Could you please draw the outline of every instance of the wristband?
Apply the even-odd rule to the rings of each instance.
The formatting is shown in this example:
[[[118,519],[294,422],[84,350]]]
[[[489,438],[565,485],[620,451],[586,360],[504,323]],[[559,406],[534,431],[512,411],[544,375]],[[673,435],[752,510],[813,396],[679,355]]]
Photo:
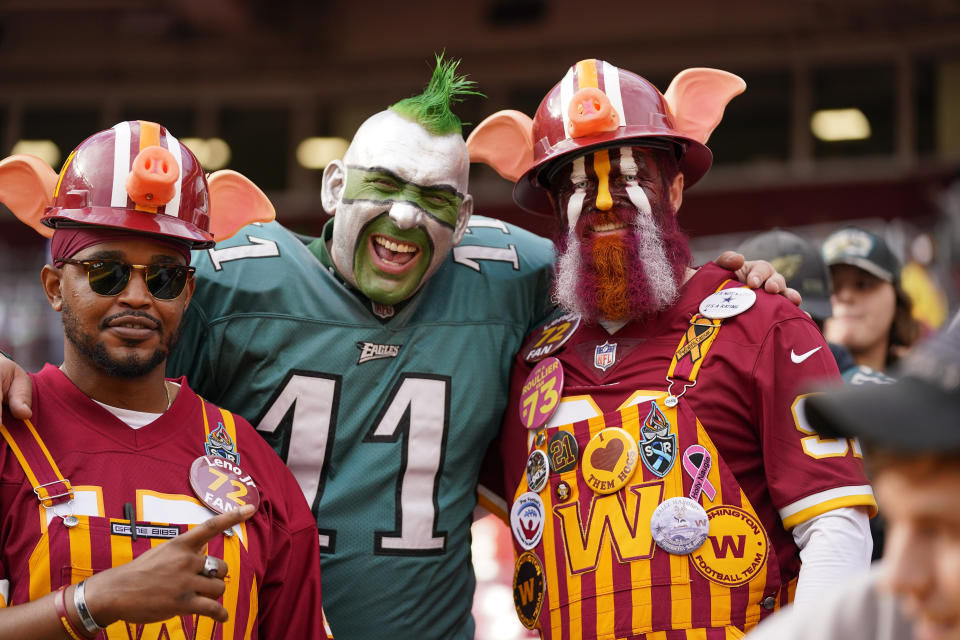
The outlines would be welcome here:
[[[78,615],[83,625],[87,632],[93,634],[98,632],[104,628],[94,620],[85,602],[84,585],[85,581],[82,581],[76,585],[73,597],[74,605]]]
[[[54,596],[55,609],[64,630],[69,637],[73,640],[86,640],[85,636],[75,627],[67,615],[65,598],[66,600],[65,586],[61,586],[58,591]]]
[[[0,355],[12,361],[14,361],[14,359],[8,354],[2,350],[0,350]]]

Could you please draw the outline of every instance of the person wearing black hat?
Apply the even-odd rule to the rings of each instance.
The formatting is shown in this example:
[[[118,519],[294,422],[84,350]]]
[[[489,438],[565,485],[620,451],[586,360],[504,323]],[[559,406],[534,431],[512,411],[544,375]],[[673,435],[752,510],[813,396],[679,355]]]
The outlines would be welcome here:
[[[833,314],[830,297],[831,293],[830,273],[817,247],[802,237],[782,229],[777,228],[753,236],[742,242],[736,251],[751,259],[763,259],[771,262],[787,281],[787,286],[796,289],[802,295],[801,309],[808,313],[821,329],[825,320]]]
[[[849,348],[857,364],[867,366],[876,371],[885,371],[915,342],[919,334],[919,327],[911,315],[911,303],[900,284],[900,262],[882,237],[860,228],[851,226],[835,232],[826,239],[822,247],[824,259],[831,270],[833,316],[826,321],[824,333],[828,341],[841,344]]]
[[[750,259],[768,260],[784,277],[788,287],[796,289],[802,296],[801,309],[811,317],[823,333],[825,324],[833,314],[831,299],[832,284],[831,273],[819,249],[803,237],[782,229],[775,229],[758,234],[744,241],[736,250]],[[850,350],[846,345],[827,340],[845,383],[860,384],[870,383],[885,384],[894,381],[890,377],[856,361]]]
[[[804,411],[809,424],[824,437],[857,438],[863,442],[864,455],[888,523],[884,559],[868,577],[851,583],[823,600],[814,619],[802,609],[775,617],[749,638],[807,638],[855,640],[862,638],[903,638],[960,639],[960,426],[960,316],[956,316],[946,330],[920,346],[903,360],[900,380],[887,387],[871,386],[834,391],[808,399]]]

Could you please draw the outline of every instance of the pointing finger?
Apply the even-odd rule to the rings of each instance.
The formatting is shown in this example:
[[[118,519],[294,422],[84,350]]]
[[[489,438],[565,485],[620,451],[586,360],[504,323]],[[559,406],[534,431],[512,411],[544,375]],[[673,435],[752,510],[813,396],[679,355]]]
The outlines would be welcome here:
[[[237,524],[249,518],[255,511],[255,507],[249,504],[213,517],[205,521],[199,525],[180,535],[174,540],[195,550],[200,551],[208,541]]]

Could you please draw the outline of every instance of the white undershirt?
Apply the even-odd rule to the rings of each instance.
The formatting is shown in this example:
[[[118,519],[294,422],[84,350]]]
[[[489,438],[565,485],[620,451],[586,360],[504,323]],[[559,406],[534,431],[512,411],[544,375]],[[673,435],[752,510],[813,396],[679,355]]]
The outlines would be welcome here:
[[[868,516],[864,507],[844,507],[831,510],[795,526],[792,531],[793,538],[800,549],[801,568],[794,600],[795,606],[803,606],[818,599],[825,592],[855,575],[868,572],[873,548]]]
[[[95,402],[133,429],[139,429],[151,423],[160,417],[163,413],[156,413],[136,411],[112,406],[93,400]],[[169,381],[179,388],[179,384]]]

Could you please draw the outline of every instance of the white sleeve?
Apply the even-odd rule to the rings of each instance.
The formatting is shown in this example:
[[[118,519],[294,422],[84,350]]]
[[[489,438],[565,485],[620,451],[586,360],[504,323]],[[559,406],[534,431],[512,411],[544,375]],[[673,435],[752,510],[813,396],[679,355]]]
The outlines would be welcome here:
[[[861,507],[843,507],[823,513],[795,526],[792,530],[793,537],[800,550],[801,567],[794,602],[798,606],[822,596],[823,592],[845,581],[854,575],[868,571],[870,564],[873,544],[866,509]]]

